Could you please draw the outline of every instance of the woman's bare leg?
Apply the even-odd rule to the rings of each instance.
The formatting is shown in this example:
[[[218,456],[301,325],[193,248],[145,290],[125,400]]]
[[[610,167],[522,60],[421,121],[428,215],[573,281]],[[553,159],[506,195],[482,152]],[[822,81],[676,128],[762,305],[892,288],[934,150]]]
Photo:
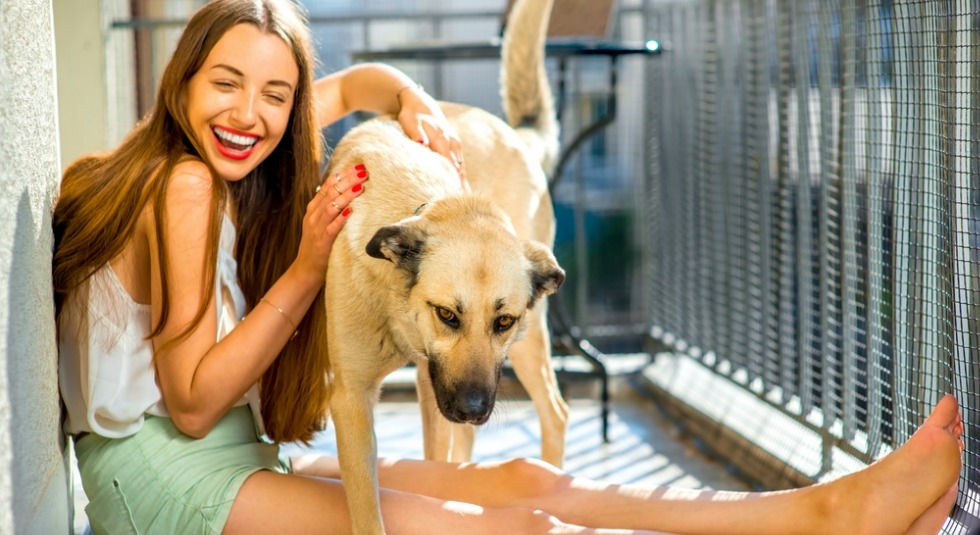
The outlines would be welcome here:
[[[248,478],[236,497],[228,520],[223,531],[224,535],[257,534],[289,534],[304,535],[320,533],[349,534],[351,525],[342,484],[338,480],[261,471]],[[569,525],[543,512],[519,507],[491,508],[455,501],[446,501],[411,493],[382,489],[381,494],[382,513],[388,534],[456,535],[461,533],[477,535],[507,533],[533,534],[658,535],[653,531],[595,529]]]
[[[829,483],[786,491],[763,493],[719,492],[604,484],[570,476],[546,465],[529,460],[461,465],[415,461],[384,461],[378,466],[382,486],[445,499],[453,499],[489,507],[518,507],[542,510],[570,524],[595,526],[661,530],[679,533],[711,534],[820,532],[835,533],[902,533],[915,526],[930,524],[936,516],[945,503],[940,500],[955,483],[959,474],[962,426],[955,400],[947,395],[910,440],[892,454],[864,470]],[[294,460],[296,471],[337,477],[338,472],[335,458]]]
[[[916,520],[904,535],[936,535],[940,531],[955,503],[957,495],[957,486],[953,485],[943,496]]]

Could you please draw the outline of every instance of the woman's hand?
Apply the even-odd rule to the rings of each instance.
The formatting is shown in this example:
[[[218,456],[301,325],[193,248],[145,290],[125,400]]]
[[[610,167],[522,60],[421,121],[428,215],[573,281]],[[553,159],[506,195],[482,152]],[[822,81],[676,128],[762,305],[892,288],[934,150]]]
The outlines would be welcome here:
[[[411,85],[402,88],[397,94],[397,99],[400,106],[400,110],[397,117],[400,124],[408,136],[447,158],[454,166],[459,174],[464,189],[468,189],[463,161],[463,153],[460,139],[457,133],[442,112],[436,101],[419,86]]]
[[[303,233],[295,264],[306,273],[319,280],[321,284],[325,277],[330,253],[335,239],[351,213],[350,202],[364,191],[364,182],[369,176],[363,164],[359,164],[324,177],[323,183],[317,188],[317,192],[308,204],[303,223]]]

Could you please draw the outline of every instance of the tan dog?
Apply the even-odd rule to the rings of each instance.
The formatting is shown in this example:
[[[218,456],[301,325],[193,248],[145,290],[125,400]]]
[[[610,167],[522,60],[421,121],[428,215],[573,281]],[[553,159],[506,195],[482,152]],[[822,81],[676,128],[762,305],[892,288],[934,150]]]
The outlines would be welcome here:
[[[555,292],[565,278],[550,249],[555,232],[552,206],[543,169],[557,153],[557,126],[544,63],[544,41],[552,0],[517,2],[504,39],[502,70],[506,113],[514,128],[484,110],[448,103],[442,108],[461,136],[471,192],[464,192],[449,161],[406,137],[395,120],[380,117],[352,129],[335,148],[327,174],[363,162],[372,176],[363,195],[355,200],[350,218],[333,247],[327,277],[328,350],[333,378],[330,408],[336,429],[338,454],[355,533],[383,533],[378,493],[373,409],[383,377],[411,361],[416,361],[427,459],[468,460],[473,443],[473,424],[483,424],[491,415],[504,359],[509,356],[515,371],[534,402],[542,424],[542,459],[557,465],[562,464],[568,409],[559,392],[550,360],[551,343],[546,324],[544,297]]]

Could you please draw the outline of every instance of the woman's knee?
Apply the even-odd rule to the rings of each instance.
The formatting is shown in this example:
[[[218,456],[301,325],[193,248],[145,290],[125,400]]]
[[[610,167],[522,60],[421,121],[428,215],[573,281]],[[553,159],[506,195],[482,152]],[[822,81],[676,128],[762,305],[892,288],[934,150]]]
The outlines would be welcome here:
[[[541,460],[529,458],[519,458],[504,462],[500,466],[506,477],[522,495],[533,498],[552,495],[569,485],[571,481],[571,477],[557,468]]]

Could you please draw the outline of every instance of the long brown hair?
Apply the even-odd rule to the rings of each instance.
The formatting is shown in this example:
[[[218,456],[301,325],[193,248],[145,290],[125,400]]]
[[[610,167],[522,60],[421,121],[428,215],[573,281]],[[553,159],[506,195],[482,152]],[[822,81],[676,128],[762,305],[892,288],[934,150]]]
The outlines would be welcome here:
[[[314,56],[310,32],[301,10],[289,0],[215,0],[198,10],[188,23],[165,70],[153,110],[144,118],[113,152],[82,157],[65,170],[53,218],[55,241],[53,277],[57,313],[59,318],[70,293],[120,253],[132,235],[142,211],[152,205],[160,248],[159,266],[163,291],[162,315],[149,336],[160,334],[170,314],[166,238],[162,235],[165,217],[165,192],[175,165],[192,157],[204,161],[212,171],[213,185],[209,228],[210,253],[203,267],[206,282],[201,308],[181,336],[187,336],[205,316],[216,282],[217,246],[226,202],[232,202],[238,215],[236,252],[239,280],[250,310],[293,261],[298,250],[306,205],[315,193],[323,148],[313,103]],[[189,125],[182,97],[189,81],[227,30],[241,23],[253,24],[263,31],[277,35],[291,47],[300,72],[288,128],[276,149],[245,179],[229,184],[218,178]],[[326,425],[328,394],[324,301],[321,289],[292,339],[261,378],[262,414],[269,437],[277,441],[308,440]]]

